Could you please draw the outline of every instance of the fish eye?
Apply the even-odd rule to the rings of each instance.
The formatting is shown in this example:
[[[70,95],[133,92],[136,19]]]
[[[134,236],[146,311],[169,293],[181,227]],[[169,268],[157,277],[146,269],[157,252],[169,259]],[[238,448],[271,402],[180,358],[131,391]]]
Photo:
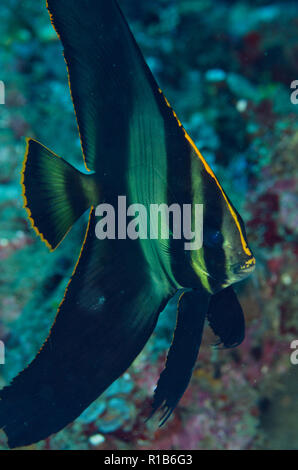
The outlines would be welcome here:
[[[211,247],[221,247],[224,241],[224,239],[222,233],[218,230],[211,230],[209,229],[205,230],[204,228],[204,240],[203,238],[204,245]]]

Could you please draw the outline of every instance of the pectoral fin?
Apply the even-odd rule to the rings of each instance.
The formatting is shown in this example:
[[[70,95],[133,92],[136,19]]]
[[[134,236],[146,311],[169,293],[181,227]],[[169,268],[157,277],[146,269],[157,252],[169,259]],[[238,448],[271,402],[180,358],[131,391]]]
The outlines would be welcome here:
[[[215,335],[219,337],[219,340],[216,346],[222,345],[223,348],[233,348],[238,346],[243,342],[245,335],[245,321],[242,308],[232,287],[229,287],[212,296],[209,307],[207,316],[209,324]]]

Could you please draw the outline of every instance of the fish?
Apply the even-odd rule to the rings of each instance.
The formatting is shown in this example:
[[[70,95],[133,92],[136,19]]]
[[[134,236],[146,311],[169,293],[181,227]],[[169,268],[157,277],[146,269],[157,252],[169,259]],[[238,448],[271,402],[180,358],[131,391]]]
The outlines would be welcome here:
[[[212,170],[185,129],[151,72],[116,0],[47,0],[47,6],[51,21],[61,42],[68,73],[70,90],[77,121],[85,167],[85,171],[80,171],[37,141],[28,138],[21,180],[25,207],[32,226],[51,251],[56,249],[83,214],[89,211],[89,220],[81,252],[48,336],[36,357],[11,383],[0,391],[0,426],[6,434],[10,448],[30,445],[47,438],[72,422],[120,376],[127,370],[142,350],[154,331],[159,316],[169,301],[178,293],[176,326],[164,369],[161,374],[152,400],[152,413],[161,412],[160,426],[166,422],[179,402],[189,384],[199,351],[206,321],[218,338],[217,347],[232,348],[240,345],[245,336],[245,323],[243,311],[232,286],[247,277],[254,270],[256,262],[248,243],[244,223]],[[100,240],[96,237],[96,208],[103,202],[116,206],[119,195],[126,197],[129,204],[156,204],[203,205],[203,244],[199,249],[186,251],[182,239],[131,239],[123,237]]]

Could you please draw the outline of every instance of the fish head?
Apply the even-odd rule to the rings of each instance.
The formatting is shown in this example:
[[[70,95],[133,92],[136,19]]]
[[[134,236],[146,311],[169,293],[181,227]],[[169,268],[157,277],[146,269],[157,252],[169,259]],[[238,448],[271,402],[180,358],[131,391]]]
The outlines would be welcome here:
[[[224,253],[225,263],[226,284],[224,287],[240,281],[246,278],[254,271],[256,264],[255,258],[248,244],[245,226],[242,218],[229,201],[229,205],[226,205],[223,215],[221,232],[222,236],[222,249]]]
[[[200,278],[200,280],[210,293],[215,293],[231,285],[244,279],[252,273],[255,268],[256,262],[251,250],[248,245],[244,222],[216,180],[216,184],[211,187],[212,191],[205,192],[205,199],[203,221],[203,244],[201,248],[192,254],[193,267]]]

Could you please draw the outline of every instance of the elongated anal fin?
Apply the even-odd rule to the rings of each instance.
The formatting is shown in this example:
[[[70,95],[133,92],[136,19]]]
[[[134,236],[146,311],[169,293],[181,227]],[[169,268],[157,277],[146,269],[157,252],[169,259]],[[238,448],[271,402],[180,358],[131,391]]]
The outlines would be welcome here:
[[[169,298],[169,293],[161,288],[157,283],[153,283],[144,258],[133,241],[127,240],[98,240],[95,235],[96,218],[94,208],[91,212],[85,241],[79,260],[66,291],[50,333],[39,353],[27,368],[14,378],[10,385],[0,391],[0,424],[8,438],[8,445],[13,448],[32,444],[46,438],[62,429],[74,420],[128,368],[143,348],[154,329],[160,312]]]
[[[209,324],[215,335],[220,338],[215,346],[228,349],[239,346],[243,342],[245,335],[245,320],[242,308],[232,287],[229,287],[212,296],[209,307],[207,317]]]
[[[77,219],[93,204],[97,197],[97,189],[93,175],[87,175],[82,173],[71,165],[35,140],[27,139],[27,149],[23,166],[21,182],[23,190],[24,201],[24,205],[27,210],[32,225],[36,232],[48,246],[50,250],[54,250],[62,241]]]
[[[178,307],[177,324],[172,344],[168,354],[165,368],[161,374],[155,392],[151,417],[160,407],[164,413],[161,417],[160,427],[166,422],[174,410],[189,384],[198,354],[202,339],[203,330],[210,297],[205,291],[189,291],[183,293],[179,300]]]

